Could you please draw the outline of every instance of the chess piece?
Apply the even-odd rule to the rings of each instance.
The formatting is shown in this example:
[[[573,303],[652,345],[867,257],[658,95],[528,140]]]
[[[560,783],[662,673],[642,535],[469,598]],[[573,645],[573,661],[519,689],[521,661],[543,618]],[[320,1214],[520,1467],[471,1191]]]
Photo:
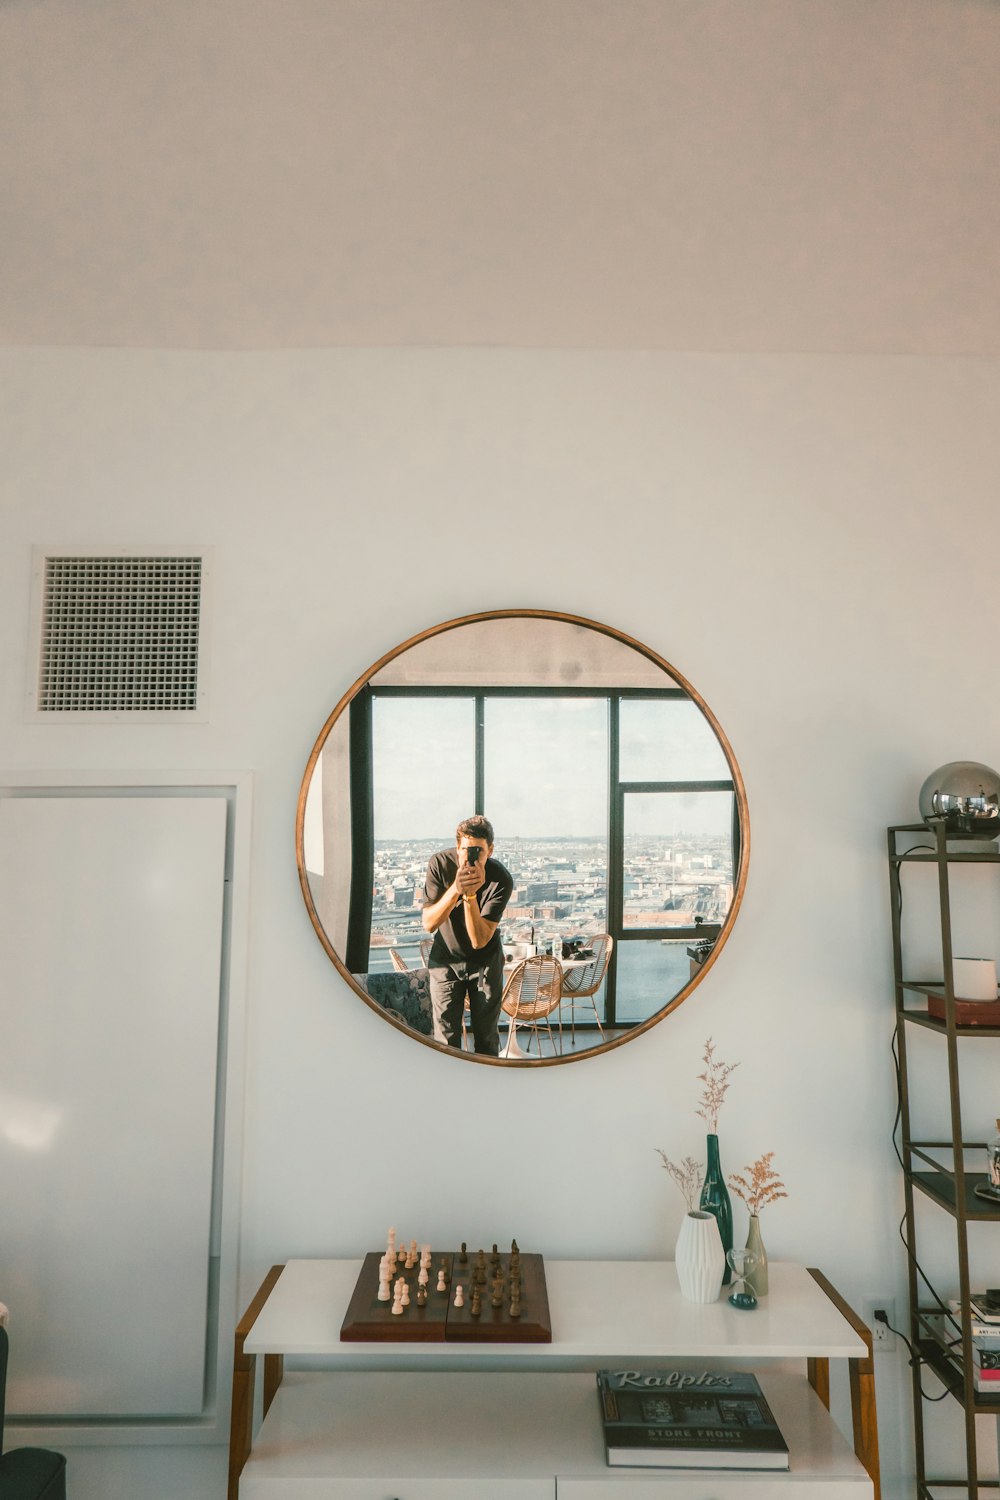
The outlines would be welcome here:
[[[481,1285],[485,1285],[486,1281],[486,1265],[484,1252],[481,1248],[478,1253],[475,1268],[475,1273],[476,1281]]]
[[[423,1308],[427,1303],[428,1290],[426,1282],[418,1285],[416,1295],[416,1305]]]
[[[467,1244],[464,1240],[461,1244],[459,1259],[459,1264],[464,1266],[468,1263]]]
[[[491,1306],[495,1308],[500,1308],[503,1304],[503,1276],[498,1272],[493,1279],[493,1294],[491,1298]]]
[[[443,1278],[446,1289],[450,1284],[451,1278],[449,1274],[447,1257],[442,1256],[440,1262],[439,1279]]]
[[[409,1284],[404,1281],[402,1286],[401,1295],[401,1301],[404,1307],[408,1306],[410,1302]]]
[[[445,1270],[442,1266],[438,1273],[438,1278],[436,1290],[439,1292],[447,1292],[448,1288]]]
[[[455,1308],[462,1308],[464,1305],[464,1289],[462,1283],[457,1283],[455,1288],[454,1305]]]
[[[402,1315],[404,1309],[401,1292],[403,1283],[400,1279],[395,1283],[393,1304],[391,1310],[392,1315]]]
[[[420,1261],[421,1267],[429,1268],[432,1261],[431,1245],[426,1244],[421,1247]]]
[[[390,1288],[391,1278],[388,1274],[384,1274],[380,1271],[379,1282],[379,1288],[377,1298],[380,1302],[391,1301],[391,1292]]]
[[[427,1267],[422,1264],[418,1272],[417,1280],[418,1286],[426,1287],[429,1282],[429,1273]]]
[[[478,1318],[481,1314],[481,1290],[478,1283],[473,1283],[471,1296],[470,1313],[471,1317]]]
[[[519,1294],[516,1289],[512,1293],[509,1315],[512,1320],[518,1319],[521,1314],[521,1307]]]

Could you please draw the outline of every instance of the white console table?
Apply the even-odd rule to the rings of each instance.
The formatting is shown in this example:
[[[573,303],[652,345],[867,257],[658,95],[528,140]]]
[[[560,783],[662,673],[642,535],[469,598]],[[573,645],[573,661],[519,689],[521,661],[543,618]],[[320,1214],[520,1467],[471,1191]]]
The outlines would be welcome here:
[[[236,1331],[229,1500],[610,1500],[879,1500],[878,1452],[870,1333],[819,1272],[788,1263],[771,1263],[769,1296],[752,1312],[736,1311],[724,1300],[704,1306],[683,1300],[670,1262],[545,1262],[553,1341],[549,1344],[341,1343],[340,1327],[361,1268],[361,1260],[300,1260],[272,1268]],[[604,1366],[651,1367],[686,1363],[755,1370],[790,1446],[789,1472],[612,1469],[606,1465],[593,1370]],[[855,1453],[829,1417],[829,1360],[849,1361]],[[264,1361],[264,1421],[255,1439],[252,1434],[254,1374],[260,1356]],[[309,1368],[284,1372],[284,1355]],[[803,1362],[801,1368],[767,1369],[777,1361]]]

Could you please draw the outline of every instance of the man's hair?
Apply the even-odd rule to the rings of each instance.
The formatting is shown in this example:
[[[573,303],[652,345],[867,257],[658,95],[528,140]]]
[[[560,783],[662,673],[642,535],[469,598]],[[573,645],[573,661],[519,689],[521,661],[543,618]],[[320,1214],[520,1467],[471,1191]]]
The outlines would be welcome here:
[[[492,824],[482,815],[475,815],[460,822],[456,830],[456,846],[460,845],[463,836],[478,839],[485,839],[488,845],[492,847],[494,843],[494,832]]]

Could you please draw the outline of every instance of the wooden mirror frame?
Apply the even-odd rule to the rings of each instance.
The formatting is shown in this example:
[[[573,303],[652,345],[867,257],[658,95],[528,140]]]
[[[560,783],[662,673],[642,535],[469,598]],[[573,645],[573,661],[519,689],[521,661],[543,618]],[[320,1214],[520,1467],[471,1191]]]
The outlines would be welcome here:
[[[612,1051],[649,1030],[678,1008],[714,965],[731,932],[742,903],[747,878],[750,844],[749,810],[742,776],[728,739],[702,697],[678,671],[652,649],[615,628],[586,618],[554,611],[530,609],[503,609],[483,612],[448,620],[418,633],[383,655],[355,681],[331,712],[318,735],[305,768],[298,799],[295,828],[296,856],[300,885],[312,926],[326,953],[351,990],[382,1019],[408,1037],[442,1055],[491,1066],[539,1068],[583,1060]],[[306,804],[315,767],[335,723],[364,688],[389,663],[407,651],[443,633],[469,625],[508,619],[523,619],[558,622],[598,632],[646,658],[688,695],[701,711],[717,739],[731,772],[740,839],[730,908],[709,956],[687,983],[663,1007],[645,1020],[630,1026],[627,1033],[581,1051],[561,1056],[525,1058],[489,1056],[449,1047],[414,1029],[370,996],[358,985],[333,946],[316,909],[304,858],[304,831]]]

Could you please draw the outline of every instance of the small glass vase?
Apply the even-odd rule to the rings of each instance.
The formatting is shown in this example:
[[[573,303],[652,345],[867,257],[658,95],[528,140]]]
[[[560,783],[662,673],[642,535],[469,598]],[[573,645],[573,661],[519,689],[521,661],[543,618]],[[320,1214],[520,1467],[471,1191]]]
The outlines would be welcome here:
[[[748,1271],[746,1277],[747,1284],[759,1299],[768,1294],[768,1262],[766,1250],[761,1237],[759,1217],[751,1213],[746,1244],[746,1249],[754,1258],[754,1264]]]
[[[731,1201],[721,1167],[718,1136],[712,1132],[707,1136],[706,1169],[700,1199],[700,1208],[712,1214],[716,1219],[725,1258],[733,1247],[733,1222]],[[729,1285],[733,1272],[726,1258],[722,1285]]]
[[[687,1300],[698,1303],[709,1303],[717,1300],[721,1290],[726,1261],[715,1218],[707,1211],[696,1210],[687,1213],[682,1222],[675,1249],[675,1263],[681,1294]]]

